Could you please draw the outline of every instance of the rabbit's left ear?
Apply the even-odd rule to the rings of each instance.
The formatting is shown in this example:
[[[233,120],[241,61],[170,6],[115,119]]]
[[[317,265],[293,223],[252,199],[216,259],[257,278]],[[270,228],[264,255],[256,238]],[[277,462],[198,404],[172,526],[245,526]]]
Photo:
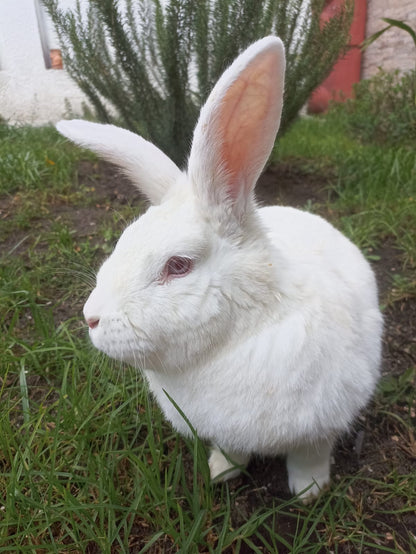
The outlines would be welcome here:
[[[208,204],[231,204],[233,211],[238,218],[243,214],[252,198],[252,192],[256,182],[271,152],[279,125],[282,107],[285,63],[284,47],[280,39],[270,36],[256,42],[243,52],[224,73],[215,86],[201,112],[194,134],[188,169],[188,173],[198,196]]]
[[[139,189],[146,195],[152,204],[159,204],[172,186],[181,177],[181,172],[174,162],[152,143],[129,131],[112,125],[106,125],[80,120],[70,120],[68,121],[60,121],[56,126],[60,133],[82,147],[90,149],[105,159],[119,166]]]

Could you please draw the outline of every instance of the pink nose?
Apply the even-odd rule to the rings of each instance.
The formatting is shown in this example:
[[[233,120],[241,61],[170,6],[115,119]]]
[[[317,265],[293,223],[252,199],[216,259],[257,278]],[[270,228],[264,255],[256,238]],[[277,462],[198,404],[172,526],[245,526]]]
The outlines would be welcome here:
[[[97,318],[88,318],[86,321],[90,329],[93,329],[97,327],[99,323],[100,320]]]

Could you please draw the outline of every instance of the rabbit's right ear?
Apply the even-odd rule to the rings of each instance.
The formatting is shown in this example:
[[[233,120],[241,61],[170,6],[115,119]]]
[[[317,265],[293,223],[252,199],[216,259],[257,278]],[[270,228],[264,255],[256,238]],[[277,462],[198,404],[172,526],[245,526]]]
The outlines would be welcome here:
[[[241,54],[223,74],[213,89],[201,111],[194,133],[188,168],[188,173],[198,196],[206,206],[230,208],[237,220],[241,220],[246,212],[253,206],[253,190],[257,180],[271,152],[280,121],[283,97],[285,59],[283,43],[277,37],[269,36],[254,43]]]
[[[119,166],[139,189],[145,194],[152,204],[159,204],[172,185],[177,181],[181,174],[180,169],[160,150],[156,146],[137,135],[127,130],[111,125],[104,125],[81,120],[71,120],[67,121],[60,121],[56,126],[57,130],[63,135],[80,146],[90,149],[105,159]]]

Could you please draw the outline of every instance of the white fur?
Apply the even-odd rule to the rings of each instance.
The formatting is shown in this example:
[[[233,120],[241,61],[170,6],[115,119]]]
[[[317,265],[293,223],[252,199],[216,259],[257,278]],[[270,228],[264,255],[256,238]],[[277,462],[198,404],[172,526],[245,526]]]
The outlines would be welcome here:
[[[214,447],[211,451],[209,458],[210,477],[214,480],[221,480],[223,481],[235,478],[241,473],[241,468],[245,467],[249,461],[249,456],[245,455],[233,454],[227,453],[226,457],[218,447]]]
[[[284,55],[281,41],[269,36],[250,46],[222,76],[201,112],[195,132],[187,173],[181,173],[157,148],[130,133],[107,126],[69,122],[59,124],[65,135],[127,168],[135,182],[156,204],[124,231],[114,251],[97,274],[97,285],[84,307],[85,319],[100,321],[90,332],[92,343],[108,355],[130,363],[143,370],[152,391],[167,418],[182,434],[189,434],[189,428],[164,391],[174,399],[202,438],[216,445],[210,457],[211,477],[227,478],[238,473],[231,462],[244,467],[252,454],[269,455],[286,454],[290,486],[296,495],[311,485],[304,495],[314,495],[329,482],[329,456],[334,439],[345,430],[370,399],[379,375],[382,321],[378,307],[376,283],[371,268],[357,248],[339,232],[318,216],[285,207],[256,208],[252,192],[257,178],[270,153],[280,117],[283,89]],[[183,277],[161,280],[165,265],[170,256],[185,256],[193,260],[192,272]]]

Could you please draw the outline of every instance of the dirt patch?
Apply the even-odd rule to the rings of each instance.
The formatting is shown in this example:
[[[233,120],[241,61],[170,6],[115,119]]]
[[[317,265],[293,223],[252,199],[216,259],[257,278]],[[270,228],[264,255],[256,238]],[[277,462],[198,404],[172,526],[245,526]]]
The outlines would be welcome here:
[[[274,164],[266,169],[264,173],[262,174],[256,187],[256,197],[260,205],[285,205],[303,209],[310,207],[316,204],[321,206],[321,210],[325,211],[325,204],[327,203],[329,195],[328,182],[328,177],[324,175],[311,174],[301,170],[299,167],[288,164]]]
[[[79,184],[92,188],[92,192],[97,203],[98,204],[110,205],[114,203],[116,205],[124,205],[130,202],[140,204],[144,199],[140,192],[123,174],[116,166],[101,161],[97,162],[84,161],[79,164],[78,171],[78,180]]]

